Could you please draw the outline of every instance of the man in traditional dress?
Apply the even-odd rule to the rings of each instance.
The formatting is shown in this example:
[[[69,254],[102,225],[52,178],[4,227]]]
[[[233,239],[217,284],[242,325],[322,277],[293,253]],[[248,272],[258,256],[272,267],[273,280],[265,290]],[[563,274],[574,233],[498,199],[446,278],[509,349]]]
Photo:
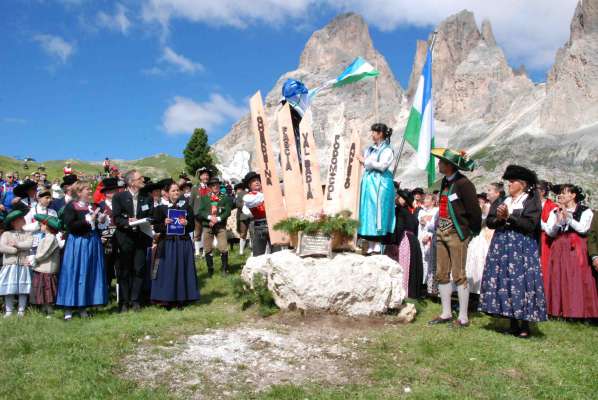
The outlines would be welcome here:
[[[430,153],[439,159],[439,172],[444,175],[441,185],[439,215],[437,226],[437,269],[436,274],[442,306],[442,313],[428,323],[433,324],[447,323],[452,321],[451,301],[452,289],[451,277],[453,282],[457,287],[459,303],[459,316],[454,322],[454,326],[463,327],[469,326],[468,313],[469,288],[467,284],[466,269],[466,263],[467,247],[472,236],[479,234],[481,227],[481,211],[477,198],[476,188],[468,178],[459,171],[472,171],[475,167],[475,162],[467,158],[464,152],[443,148],[433,148]]]
[[[221,271],[223,275],[228,273],[228,241],[226,228],[228,219],[231,215],[232,203],[229,197],[220,191],[220,180],[216,177],[209,179],[208,186],[210,190],[209,194],[200,198],[200,205],[195,218],[201,221],[204,233],[203,244],[206,262],[208,269],[208,275],[212,276],[214,271],[212,250],[215,237],[217,241],[217,246],[221,256],[222,267]]]
[[[207,167],[202,167],[197,170],[196,175],[200,182],[192,188],[190,202],[194,215],[197,216],[201,202],[201,198],[209,194],[208,182],[211,176],[211,172]],[[196,217],[196,220],[194,232],[194,240],[195,254],[196,256],[201,255],[202,243],[202,232],[203,228],[201,219]]]

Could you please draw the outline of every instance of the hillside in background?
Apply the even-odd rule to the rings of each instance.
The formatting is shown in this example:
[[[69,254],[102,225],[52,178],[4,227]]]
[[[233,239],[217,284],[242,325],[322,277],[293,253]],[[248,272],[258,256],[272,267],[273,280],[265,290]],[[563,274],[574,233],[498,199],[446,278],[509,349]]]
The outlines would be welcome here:
[[[112,164],[117,166],[122,172],[131,169],[138,169],[144,176],[148,176],[154,178],[161,178],[169,176],[178,176],[180,172],[184,169],[184,159],[175,157],[162,153],[136,160],[111,160]],[[53,160],[42,162],[31,162],[27,163],[29,169],[25,169],[24,162],[10,157],[0,156],[0,171],[6,172],[13,171],[18,171],[21,178],[36,171],[41,164],[46,168],[46,172],[51,180],[63,177],[63,169],[66,160]],[[78,172],[91,176],[103,172],[102,161],[86,161],[71,159],[72,167]]]

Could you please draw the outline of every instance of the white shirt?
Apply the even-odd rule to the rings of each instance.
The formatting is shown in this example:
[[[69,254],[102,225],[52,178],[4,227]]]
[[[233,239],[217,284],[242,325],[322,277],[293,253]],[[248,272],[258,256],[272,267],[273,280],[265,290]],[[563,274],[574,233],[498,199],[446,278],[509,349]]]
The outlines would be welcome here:
[[[127,190],[131,193],[133,201],[133,217],[136,218],[137,216],[138,197],[139,193],[138,192],[134,192],[129,189]]]
[[[556,209],[550,213],[549,217],[546,223],[546,228],[545,232],[552,237],[556,237],[559,232],[566,232],[571,229],[581,234],[585,234],[590,230],[593,216],[592,210],[588,208],[582,213],[579,221],[574,220],[572,215],[576,208],[572,209],[567,209],[567,219],[559,224],[557,216],[558,209]]]
[[[364,165],[366,170],[370,170],[374,169],[383,172],[389,169],[394,161],[394,152],[384,141],[378,145],[373,145],[368,148],[364,153]]]
[[[36,203],[28,212],[25,217],[26,224],[23,228],[24,231],[29,232],[35,232],[41,229],[39,222],[34,218],[35,214],[44,214],[56,217],[58,216],[56,211],[42,206]]]

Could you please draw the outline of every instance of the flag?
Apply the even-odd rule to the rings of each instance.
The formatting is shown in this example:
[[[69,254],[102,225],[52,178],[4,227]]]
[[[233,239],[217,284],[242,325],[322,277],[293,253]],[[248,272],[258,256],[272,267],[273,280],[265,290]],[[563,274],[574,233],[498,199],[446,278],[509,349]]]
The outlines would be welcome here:
[[[405,139],[417,152],[417,167],[423,170],[427,170],[428,176],[428,187],[432,186],[435,180],[435,164],[434,159],[431,155],[431,150],[434,146],[434,108],[432,94],[432,59],[430,49],[428,49],[427,56],[417,87],[405,132]]]
[[[361,57],[357,57],[335,80],[333,86],[338,87],[342,86],[346,84],[353,83],[368,77],[374,77],[379,75],[379,71]]]

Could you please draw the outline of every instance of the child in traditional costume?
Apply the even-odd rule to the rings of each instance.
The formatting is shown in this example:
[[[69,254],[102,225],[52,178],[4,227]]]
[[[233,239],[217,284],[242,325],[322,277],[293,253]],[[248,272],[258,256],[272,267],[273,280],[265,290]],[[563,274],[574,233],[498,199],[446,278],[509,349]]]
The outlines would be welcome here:
[[[487,226],[495,230],[489,250],[483,275],[479,310],[489,314],[509,318],[511,325],[511,333],[525,339],[530,336],[529,322],[538,322],[547,320],[546,306],[539,258],[538,239],[540,226],[541,204],[536,188],[537,180],[535,172],[517,165],[509,165],[502,178],[509,181],[509,195],[502,203],[494,202],[487,218]]]
[[[169,204],[159,205],[154,211],[154,230],[159,236],[156,255],[156,259],[150,267],[152,276],[150,300],[154,303],[161,304],[169,307],[174,306],[181,307],[190,302],[200,299],[196,274],[193,241],[190,233],[194,232],[195,218],[191,207],[184,199],[176,182],[171,182],[167,190],[169,198]],[[168,227],[177,225],[185,227],[178,233],[169,232]],[[176,218],[168,212],[173,210],[182,215]]]
[[[581,203],[585,198],[585,194],[580,187],[566,183],[560,187],[561,206],[551,212],[546,225],[547,232],[553,239],[551,246],[546,291],[549,315],[568,318],[598,318],[598,293],[596,281],[588,257],[588,236],[594,216],[592,210]]]
[[[261,180],[260,175],[252,171],[245,176],[244,181],[246,187],[248,191],[243,197],[244,206],[242,210],[247,215],[253,217],[250,226],[250,231],[252,246],[252,256],[264,255],[269,247],[273,251],[270,241],[268,227],[268,223],[266,217],[266,205],[264,201],[264,195],[262,192]]]
[[[17,313],[20,318],[24,315],[31,287],[32,280],[31,275],[30,263],[28,259],[33,242],[32,235],[22,229],[25,225],[24,213],[20,210],[14,210],[5,216],[4,225],[6,230],[0,238],[0,251],[3,255],[3,264],[0,270],[0,296],[4,296],[5,310],[5,317],[9,317],[13,314],[15,297],[18,297],[18,308]]]
[[[58,281],[57,277],[60,269],[60,253],[61,249],[59,240],[57,236],[60,231],[62,225],[60,221],[57,217],[44,214],[36,214],[35,219],[40,225],[41,231],[44,236],[38,244],[35,255],[30,256],[30,260],[33,272],[31,299],[31,303],[42,307],[42,311],[46,313],[49,318],[53,312],[53,306],[56,300]]]
[[[368,254],[376,253],[380,254],[382,250],[380,243],[384,237],[394,232],[396,221],[394,213],[395,191],[393,180],[392,167],[394,163],[395,156],[390,144],[390,138],[393,130],[380,122],[371,126],[372,139],[374,143],[365,150],[364,155],[356,157],[365,168],[365,172],[361,181],[360,193],[359,222],[358,236],[369,241]]]

